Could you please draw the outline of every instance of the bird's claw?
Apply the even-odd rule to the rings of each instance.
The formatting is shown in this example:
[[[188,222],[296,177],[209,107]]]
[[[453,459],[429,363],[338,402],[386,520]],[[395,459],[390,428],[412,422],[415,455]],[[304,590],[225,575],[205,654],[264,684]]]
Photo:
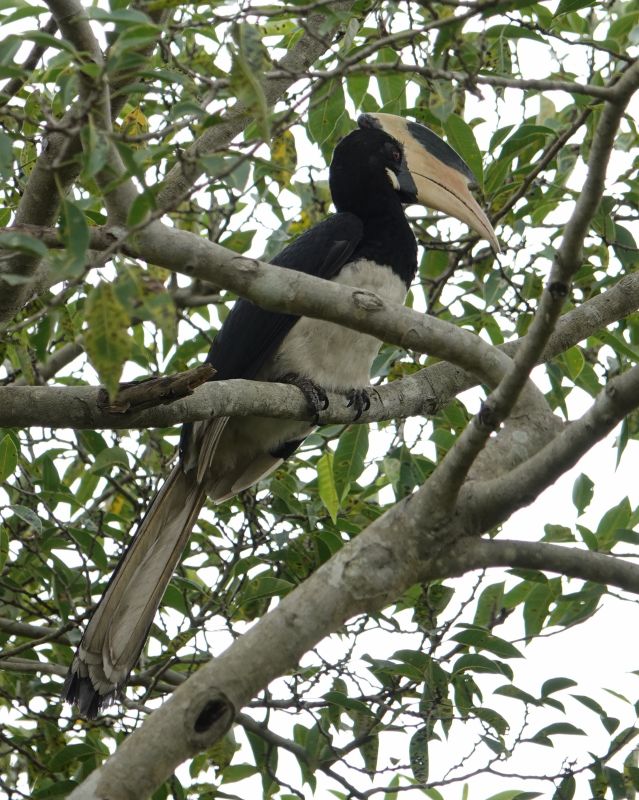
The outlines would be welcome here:
[[[320,412],[328,409],[329,401],[326,392],[321,386],[309,379],[294,373],[290,373],[280,378],[278,382],[291,384],[297,387],[302,392],[309,407],[314,415],[313,420],[314,424],[318,424]]]
[[[347,408],[353,408],[355,412],[354,421],[358,420],[364,411],[368,411],[370,407],[371,403],[369,394],[367,390],[362,388],[356,389],[354,388],[347,393]]]

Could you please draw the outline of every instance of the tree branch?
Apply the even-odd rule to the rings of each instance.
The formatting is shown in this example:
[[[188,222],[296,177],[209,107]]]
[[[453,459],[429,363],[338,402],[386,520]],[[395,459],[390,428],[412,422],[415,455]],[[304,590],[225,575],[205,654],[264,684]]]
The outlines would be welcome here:
[[[78,102],[55,124],[55,128],[45,127],[42,133],[43,146],[27,182],[13,221],[16,226],[25,224],[47,226],[54,223],[59,215],[60,201],[79,174],[81,165],[77,157],[81,151],[80,122],[86,110],[84,103]],[[41,261],[37,257],[17,253],[0,266],[0,328],[14,317],[31,295],[35,284],[40,278]],[[114,117],[127,101],[127,94],[119,91],[130,78],[111,75],[111,87],[116,94],[110,110],[110,117]],[[79,9],[81,15],[85,17],[82,7],[72,0],[55,0],[57,11],[72,26],[72,12]],[[83,21],[78,36],[80,45],[86,37],[93,38],[92,33]],[[148,12],[152,20],[160,22],[167,13],[161,10]],[[139,55],[147,55],[156,47],[154,43],[140,48]],[[3,275],[18,276],[24,280],[20,282],[3,281]],[[95,43],[89,43],[90,47],[96,47]]]
[[[605,585],[611,585],[639,595],[639,565],[627,561],[615,556],[572,547],[540,542],[527,542],[511,540],[473,539],[458,540],[452,549],[460,554],[460,560],[464,562],[464,572],[468,570],[492,567],[508,567],[548,571]]]
[[[611,380],[598,396],[589,410],[580,418],[566,427],[563,432],[523,464],[498,477],[466,488],[473,496],[471,503],[479,525],[484,530],[488,530],[518,509],[531,503],[545,488],[553,483],[579,460],[594,444],[605,436],[630,412],[639,406],[639,365]]]
[[[612,87],[592,84],[584,84],[556,79],[548,79],[512,78],[487,74],[467,73],[456,71],[437,69],[421,64],[414,65],[401,63],[398,55],[398,63],[362,64],[358,53],[357,61],[340,65],[330,70],[308,70],[304,75],[310,79],[327,80],[338,77],[389,73],[394,74],[408,73],[412,76],[419,75],[432,80],[442,80],[459,83],[464,87],[483,85],[499,88],[511,88],[523,91],[535,90],[540,92],[555,91],[588,96],[602,100],[608,100],[612,94]],[[281,73],[277,71],[268,72],[266,77],[278,77]],[[385,46],[382,41],[379,46]],[[456,23],[458,18],[453,18]]]
[[[35,69],[39,60],[47,49],[47,45],[35,44],[26,59],[19,67],[26,75],[9,79],[6,84],[0,90],[0,107],[6,105],[20,90],[24,86],[28,79],[28,73]],[[55,34],[58,25],[55,20],[52,16],[41,29],[42,33],[51,34]]]
[[[253,119],[243,103],[238,101],[230,110],[222,122],[208,129],[183,153],[180,161],[169,171],[157,196],[158,208],[171,209],[186,196],[194,183],[204,170],[198,159],[202,155],[224,149]],[[263,82],[264,96],[269,107],[273,106],[299,77],[307,69],[325,52],[338,26],[337,19],[352,8],[354,0],[343,0],[325,5],[336,20],[335,24],[320,36],[320,31],[327,27],[327,17],[325,12],[311,14],[305,24],[305,32],[297,43],[281,60],[277,76],[266,76]]]
[[[442,515],[448,514],[468,473],[492,433],[498,429],[515,408],[523,391],[529,392],[529,376],[548,342],[570,289],[572,278],[581,265],[583,258],[583,243],[603,194],[608,163],[619,125],[627,104],[639,85],[639,62],[627,70],[618,82],[605,105],[595,132],[588,162],[588,170],[585,184],[565,229],[563,241],[553,263],[548,285],[544,290],[532,323],[503,377],[482,405],[481,409],[457,439],[435,471],[431,479],[417,494],[417,501],[436,505]],[[491,443],[487,457],[496,462],[496,454],[502,446],[511,449],[511,437],[500,433]],[[529,406],[527,414],[533,413]],[[512,426],[512,419],[506,427]]]
[[[214,415],[241,416],[253,414],[311,420],[306,405],[295,387],[238,380],[208,383],[194,391],[193,395],[165,406],[119,414],[108,414],[98,404],[98,387],[36,387],[14,384],[0,388],[0,427],[26,427],[30,426],[120,429],[166,427],[180,423],[207,419]],[[477,385],[477,377],[448,362],[439,362],[413,375],[376,388],[371,394],[371,406],[358,421],[362,423],[436,414],[459,393]],[[639,272],[623,276],[615,286],[562,316],[538,363],[543,363],[639,308]],[[42,380],[47,380],[84,351],[81,344],[74,342],[59,348],[37,371]],[[321,423],[347,424],[352,421],[352,412],[344,406],[340,395],[331,395],[328,410],[321,415]],[[498,347],[510,356],[516,352],[521,340],[515,340]]]

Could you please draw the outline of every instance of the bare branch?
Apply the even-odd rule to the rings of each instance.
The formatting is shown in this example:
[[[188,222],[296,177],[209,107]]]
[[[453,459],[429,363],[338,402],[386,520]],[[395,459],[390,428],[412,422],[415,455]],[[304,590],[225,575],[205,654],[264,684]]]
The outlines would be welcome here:
[[[422,64],[404,64],[398,59],[397,63],[362,64],[358,52],[358,58],[350,64],[341,64],[331,70],[308,70],[305,76],[312,79],[325,80],[346,75],[377,75],[386,73],[395,74],[408,73],[412,75],[420,75],[429,79],[456,82],[465,87],[474,87],[479,84],[499,88],[511,88],[523,91],[536,90],[541,92],[558,91],[572,94],[589,96],[601,100],[608,100],[612,95],[613,91],[611,87],[553,79],[512,78],[496,75],[467,73],[456,71],[436,69]],[[268,72],[267,77],[275,77],[279,75],[279,71]],[[385,40],[381,40],[376,49],[386,45]],[[449,18],[457,22],[457,18]],[[423,29],[414,33],[421,33]]]
[[[617,587],[639,595],[639,565],[627,561],[615,556],[577,548],[541,542],[528,542],[508,540],[465,539],[457,542],[453,549],[464,563],[464,570],[492,567],[507,567],[539,570],[553,572],[584,580]]]

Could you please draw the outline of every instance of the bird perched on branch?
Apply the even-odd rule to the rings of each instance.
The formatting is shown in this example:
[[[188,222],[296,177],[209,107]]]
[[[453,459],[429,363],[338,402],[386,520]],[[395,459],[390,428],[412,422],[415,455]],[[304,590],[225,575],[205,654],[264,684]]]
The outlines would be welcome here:
[[[82,716],[94,717],[120,694],[142,650],[152,621],[207,496],[218,503],[255,484],[290,456],[314,428],[311,422],[255,417],[220,417],[183,426],[179,460],[158,492],[115,571],[86,628],[65,683],[64,698],[77,705]],[[403,302],[417,269],[417,245],[402,206],[416,202],[464,221],[498,252],[499,246],[491,224],[468,188],[475,178],[461,157],[432,131],[417,123],[389,114],[363,114],[358,120],[358,126],[337,145],[330,168],[330,190],[337,212],[303,234],[272,260],[273,264],[376,293],[389,302]],[[356,419],[370,405],[367,393],[371,366],[381,344],[377,338],[325,321],[265,310],[240,298],[225,321],[206,358],[216,370],[214,381],[235,378],[294,383],[303,391],[316,416],[327,406],[326,390],[344,393]]]

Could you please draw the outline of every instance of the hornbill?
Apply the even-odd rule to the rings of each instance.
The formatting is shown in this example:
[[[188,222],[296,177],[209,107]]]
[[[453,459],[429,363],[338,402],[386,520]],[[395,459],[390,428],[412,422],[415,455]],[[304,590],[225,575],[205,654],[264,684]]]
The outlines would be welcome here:
[[[88,624],[69,671],[64,690],[65,699],[78,705],[80,714],[92,718],[121,693],[143,647],[153,618],[207,496],[214,502],[222,502],[259,481],[292,454],[315,426],[311,422],[253,417],[219,417],[183,426],[179,460],[150,506]],[[337,212],[304,233],[272,260],[273,264],[377,293],[390,302],[403,302],[417,269],[417,245],[402,206],[416,202],[458,218],[500,250],[493,228],[469,189],[474,179],[469,167],[451,147],[423,125],[389,114],[364,114],[358,118],[358,127],[338,143],[331,163],[329,185]],[[240,378],[298,384],[316,413],[326,406],[326,390],[344,392],[357,417],[370,404],[364,387],[369,385],[370,368],[380,346],[380,340],[327,321],[268,311],[240,298],[218,332],[206,360],[217,370],[213,380]]]

